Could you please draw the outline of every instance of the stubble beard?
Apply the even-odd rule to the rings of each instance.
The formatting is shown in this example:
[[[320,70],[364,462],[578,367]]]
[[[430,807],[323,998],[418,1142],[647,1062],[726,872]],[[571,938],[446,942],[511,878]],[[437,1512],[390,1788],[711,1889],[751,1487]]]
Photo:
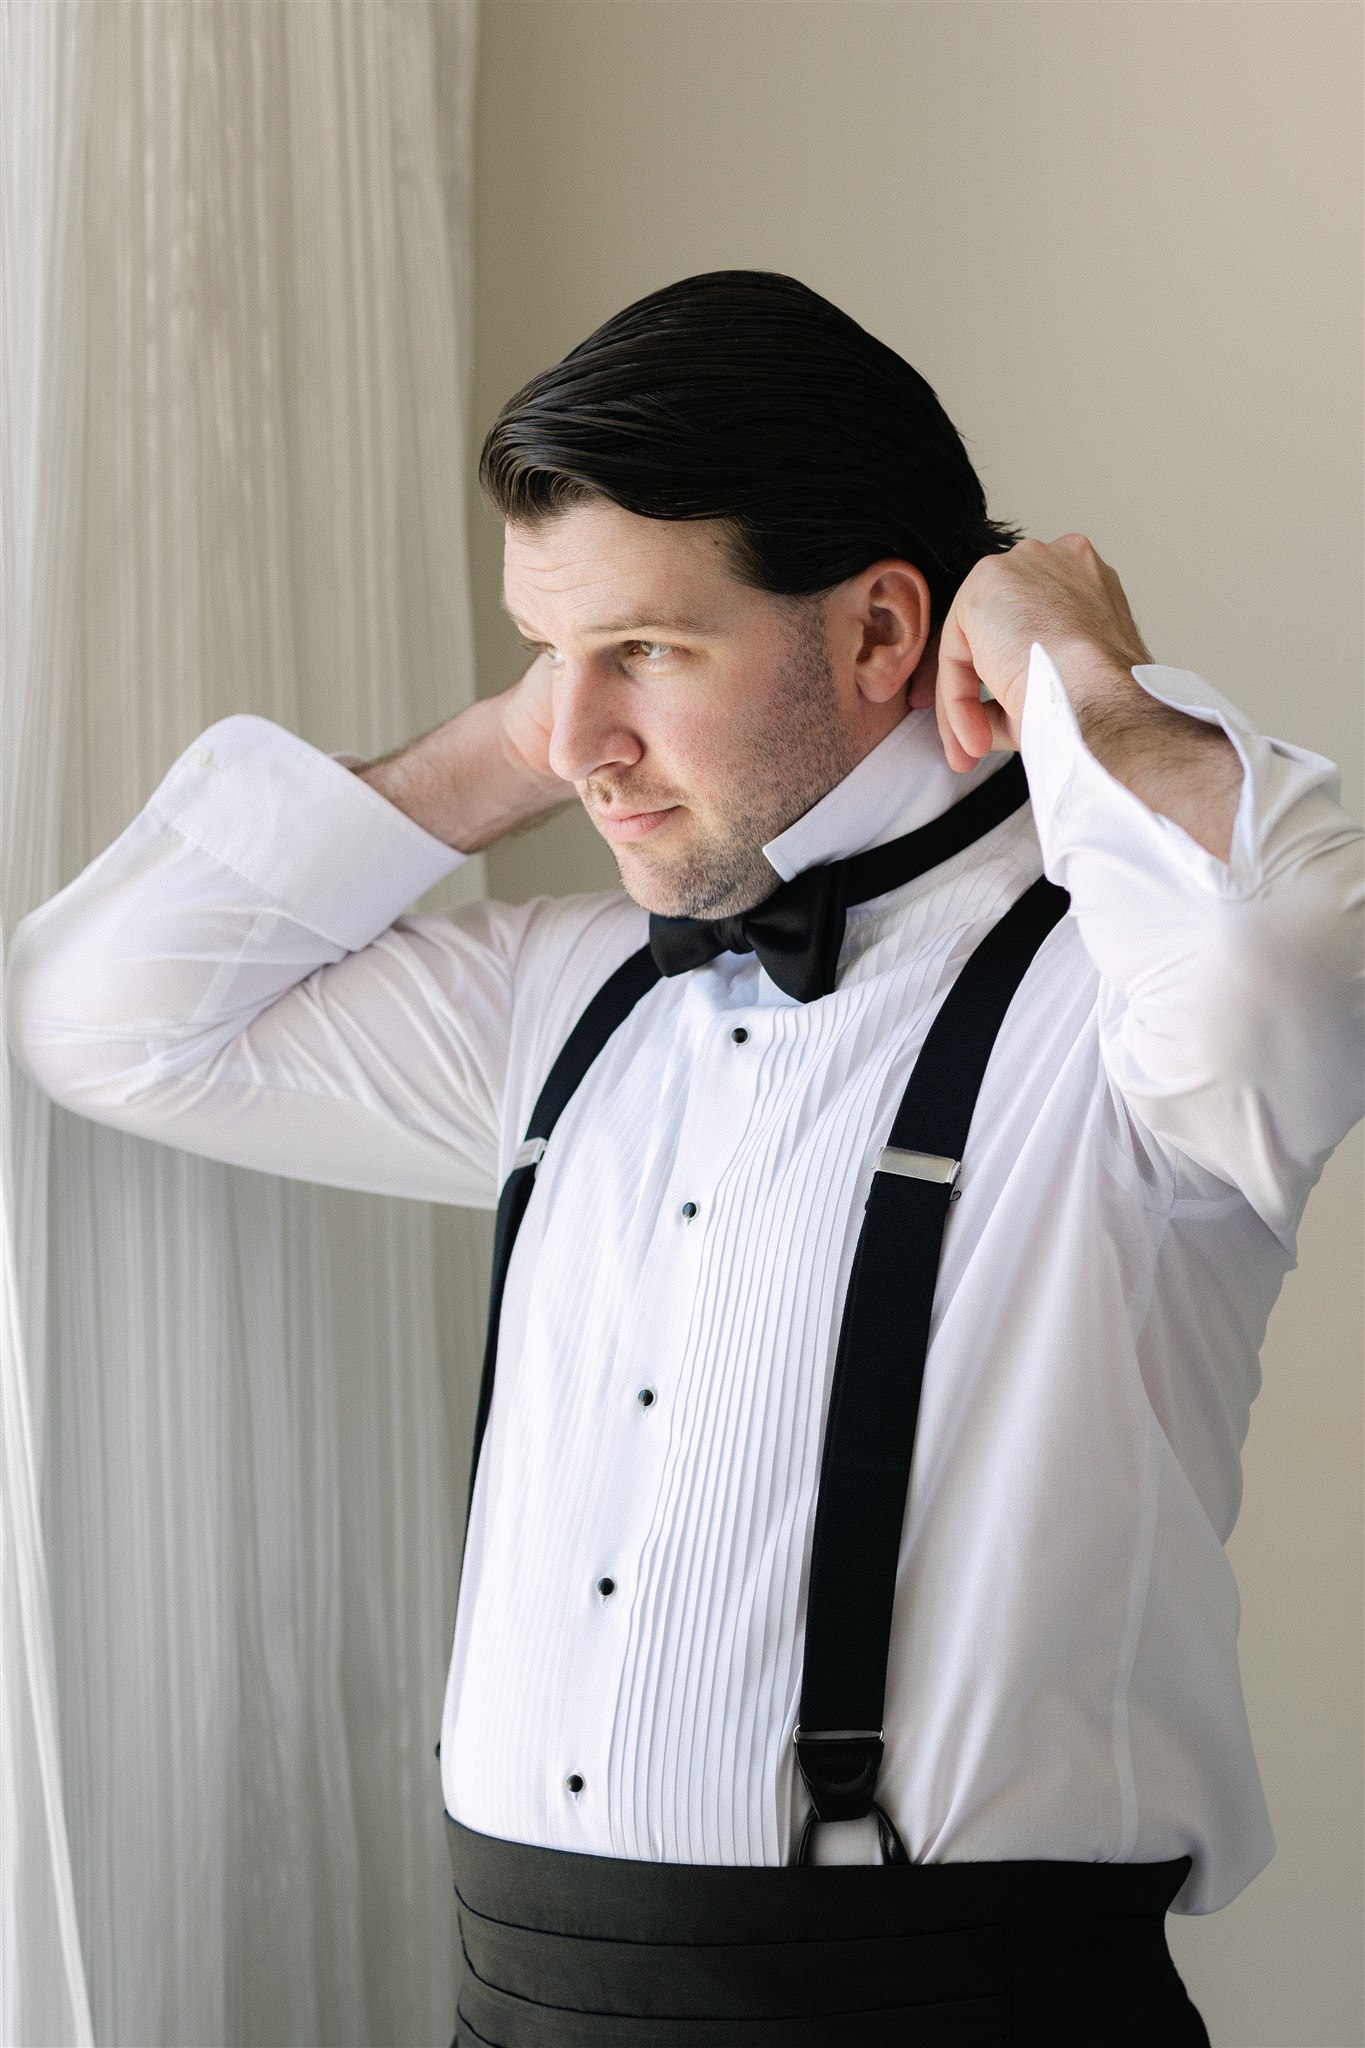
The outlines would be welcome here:
[[[821,608],[817,602],[796,610],[778,691],[738,723],[734,738],[734,774],[715,800],[715,822],[698,831],[689,847],[665,857],[627,846],[614,847],[623,886],[636,902],[659,915],[716,918],[739,914],[769,897],[781,880],[761,850],[846,776],[865,752],[840,720]]]

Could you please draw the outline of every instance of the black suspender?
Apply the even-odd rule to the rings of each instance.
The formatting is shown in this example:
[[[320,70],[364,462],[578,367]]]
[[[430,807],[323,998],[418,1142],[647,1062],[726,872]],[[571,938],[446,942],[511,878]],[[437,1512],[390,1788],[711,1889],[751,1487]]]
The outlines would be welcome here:
[[[813,1823],[876,1814],[885,1860],[909,1860],[892,1823],[873,1797],[883,1751],[882,1717],[892,1610],[931,1312],[943,1235],[979,1089],[1000,1025],[1033,957],[1069,904],[1067,893],[1040,877],[983,938],[950,988],[926,1036],[874,1175],[855,1252],[835,1360],[816,1506],[796,1747],[799,1766],[812,1802],[795,1860],[804,1863]],[[613,1032],[660,975],[647,944],[621,965],[588,1004],[550,1070],[501,1193],[496,1224],[488,1328],[473,1443],[466,1526],[493,1390],[502,1299],[510,1260],[540,1158],[560,1113]]]
[[[492,1398],[503,1293],[514,1244],[534,1183],[537,1166],[560,1114],[613,1032],[661,975],[647,944],[621,964],[592,998],[561,1049],[537,1099],[525,1135],[500,1194],[495,1227],[488,1327],[475,1425],[466,1515],[467,1530],[480,1452]]]
[[[872,1798],[883,1752],[882,1715],[893,1601],[932,1307],[944,1231],[979,1089],[1001,1022],[1032,958],[1069,903],[1068,893],[1039,878],[977,945],[939,1008],[913,1068],[885,1148],[879,1154],[851,1271],[833,1374],[816,1508],[796,1746],[798,1762],[812,1802],[796,1860],[804,1863],[812,1822],[861,1817],[876,1809],[885,1860],[908,1860],[891,1823]]]

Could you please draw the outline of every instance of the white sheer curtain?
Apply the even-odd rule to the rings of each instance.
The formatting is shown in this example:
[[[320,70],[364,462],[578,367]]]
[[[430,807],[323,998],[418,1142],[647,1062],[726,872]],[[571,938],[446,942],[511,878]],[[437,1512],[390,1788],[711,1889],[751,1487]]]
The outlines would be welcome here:
[[[457,1953],[435,1746],[454,1611],[464,1487],[491,1236],[489,1217],[322,1190],[197,1160],[57,1111],[4,1060],[0,1258],[0,2026],[5,2044],[448,2043],[453,2027]],[[475,0],[239,5],[230,0],[0,0],[0,621],[5,931],[114,838],[196,732],[233,709],[263,712],[328,750],[380,751],[448,716],[471,696],[473,662],[465,551]],[[443,888],[442,902],[482,889],[479,861]]]

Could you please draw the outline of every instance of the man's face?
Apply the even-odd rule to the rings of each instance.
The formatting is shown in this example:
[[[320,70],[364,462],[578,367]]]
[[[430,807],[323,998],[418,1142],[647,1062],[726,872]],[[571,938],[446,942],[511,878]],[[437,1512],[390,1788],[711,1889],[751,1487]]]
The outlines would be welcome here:
[[[736,914],[769,896],[779,879],[760,850],[843,778],[904,714],[904,701],[869,701],[853,662],[831,657],[827,602],[778,598],[737,581],[726,565],[718,521],[655,521],[596,500],[573,508],[534,531],[508,523],[505,542],[504,603],[529,649],[547,655],[553,711],[549,758],[553,771],[574,785],[596,827],[612,846],[626,891],[643,907],[662,914],[716,917]],[[835,654],[855,648],[853,636],[841,630]]]

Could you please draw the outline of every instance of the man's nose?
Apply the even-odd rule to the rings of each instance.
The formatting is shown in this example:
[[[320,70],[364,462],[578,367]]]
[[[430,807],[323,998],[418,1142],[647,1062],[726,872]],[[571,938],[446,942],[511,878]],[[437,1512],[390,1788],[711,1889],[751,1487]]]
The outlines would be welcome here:
[[[547,759],[555,775],[579,785],[600,770],[633,765],[644,750],[623,719],[619,695],[592,664],[565,659],[550,683],[553,718]]]

